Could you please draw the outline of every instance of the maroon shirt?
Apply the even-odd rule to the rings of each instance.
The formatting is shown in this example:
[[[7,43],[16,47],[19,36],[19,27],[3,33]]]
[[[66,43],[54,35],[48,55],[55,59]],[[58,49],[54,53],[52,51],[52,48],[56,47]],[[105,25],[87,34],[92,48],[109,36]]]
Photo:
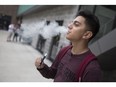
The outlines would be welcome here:
[[[47,78],[53,78],[54,80],[54,82],[76,82],[78,81],[76,77],[77,77],[77,75],[80,63],[84,60],[82,59],[85,59],[87,55],[92,54],[92,52],[90,50],[82,54],[78,55],[74,55],[71,53],[71,49],[70,48],[61,60],[60,61],[58,57],[60,56],[58,54],[57,56],[51,67],[48,67],[46,64],[45,67],[42,69],[38,69],[43,76]],[[95,60],[88,64],[85,70],[81,81],[84,82],[96,82],[101,81],[102,72],[101,71],[99,64],[97,60]]]

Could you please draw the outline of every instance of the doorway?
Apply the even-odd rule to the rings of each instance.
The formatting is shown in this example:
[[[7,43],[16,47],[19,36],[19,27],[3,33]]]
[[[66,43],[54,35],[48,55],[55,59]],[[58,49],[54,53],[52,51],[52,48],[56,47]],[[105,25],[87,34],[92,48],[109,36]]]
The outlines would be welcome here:
[[[8,26],[9,26],[11,22],[11,18],[13,18],[11,16],[7,15],[0,14],[0,29],[7,30],[8,30]]]

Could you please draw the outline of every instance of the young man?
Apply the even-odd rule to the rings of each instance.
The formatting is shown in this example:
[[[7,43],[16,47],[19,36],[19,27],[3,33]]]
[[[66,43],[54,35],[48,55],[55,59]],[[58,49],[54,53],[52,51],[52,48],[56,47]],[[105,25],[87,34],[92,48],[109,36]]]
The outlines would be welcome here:
[[[86,56],[90,55],[94,55],[93,54],[88,47],[88,44],[91,39],[96,35],[99,30],[99,26],[100,27],[98,18],[90,12],[88,11],[80,11],[77,15],[77,16],[68,26],[68,32],[66,36],[67,39],[71,41],[72,45],[61,59],[58,57],[61,57],[62,51],[64,49],[61,49],[55,60],[51,66],[52,67],[48,67],[46,64],[42,63],[40,66],[41,59],[36,59],[35,64],[35,65],[37,69],[44,77],[49,78],[53,78],[54,80],[54,82],[79,82],[77,81],[86,82],[96,82],[101,81],[101,75],[102,75],[100,67],[98,62],[97,59],[90,62],[86,67],[83,74],[79,80],[77,77],[77,76],[79,72],[80,65],[85,58],[89,58]],[[94,58],[95,58],[95,54],[94,56],[90,56]]]

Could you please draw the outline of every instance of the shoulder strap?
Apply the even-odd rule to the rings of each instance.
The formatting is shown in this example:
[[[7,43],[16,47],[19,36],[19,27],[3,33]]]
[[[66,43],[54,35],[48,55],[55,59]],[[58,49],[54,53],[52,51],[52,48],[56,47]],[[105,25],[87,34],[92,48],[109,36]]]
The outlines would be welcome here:
[[[81,81],[82,76],[84,72],[84,71],[89,63],[92,61],[98,59],[94,57],[96,56],[92,54],[89,54],[82,62],[79,67],[78,71],[79,71],[77,75],[77,78],[80,83]]]
[[[60,61],[63,57],[72,46],[70,45],[66,47],[65,47],[60,51],[59,55],[59,59]]]

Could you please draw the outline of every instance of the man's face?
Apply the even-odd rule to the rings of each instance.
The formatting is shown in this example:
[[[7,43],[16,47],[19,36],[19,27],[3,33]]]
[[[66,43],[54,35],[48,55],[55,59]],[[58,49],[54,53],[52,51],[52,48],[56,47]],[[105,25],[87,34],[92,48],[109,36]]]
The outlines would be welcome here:
[[[87,31],[87,27],[85,23],[85,18],[81,16],[77,16],[68,26],[68,32],[66,36],[67,39],[71,41],[78,41],[84,38],[83,37],[83,36],[86,31]]]

